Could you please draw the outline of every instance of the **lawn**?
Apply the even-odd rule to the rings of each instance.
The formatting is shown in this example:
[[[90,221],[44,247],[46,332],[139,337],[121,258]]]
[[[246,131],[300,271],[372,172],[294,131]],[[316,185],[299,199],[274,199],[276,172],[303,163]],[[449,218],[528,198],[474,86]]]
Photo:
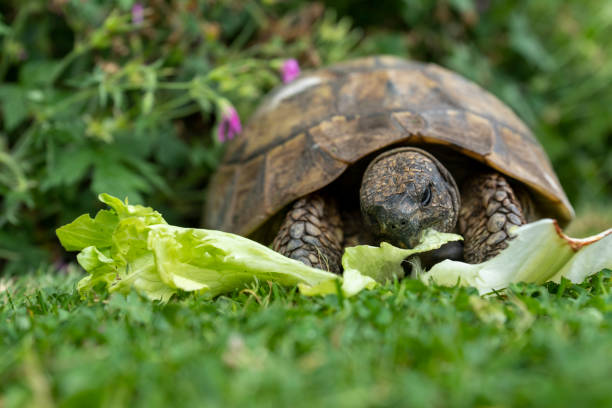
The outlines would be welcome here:
[[[415,280],[403,280],[344,300],[334,295],[309,299],[292,290],[263,282],[250,288],[211,300],[184,293],[161,306],[132,293],[128,296],[99,293],[81,299],[74,287],[82,272],[70,266],[61,271],[43,270],[31,275],[0,280],[0,407],[29,406],[332,406],[611,406],[610,379],[612,375],[612,272],[604,271],[583,284],[518,285],[497,296],[482,299],[473,289],[429,287]]]

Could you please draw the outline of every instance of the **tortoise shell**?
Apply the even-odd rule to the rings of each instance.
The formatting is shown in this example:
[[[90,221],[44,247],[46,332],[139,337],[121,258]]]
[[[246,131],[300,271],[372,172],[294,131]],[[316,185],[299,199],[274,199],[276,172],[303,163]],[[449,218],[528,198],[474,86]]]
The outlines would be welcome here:
[[[323,188],[335,180],[350,166],[369,154],[397,144],[442,145],[480,162],[527,186],[541,216],[555,217],[563,225],[573,217],[574,213],[545,152],[528,128],[510,109],[494,96],[461,76],[434,64],[424,64],[387,56],[363,58],[304,74],[298,79],[273,91],[252,116],[242,135],[230,142],[221,166],[211,180],[205,212],[205,227],[249,235],[285,206],[300,197]]]

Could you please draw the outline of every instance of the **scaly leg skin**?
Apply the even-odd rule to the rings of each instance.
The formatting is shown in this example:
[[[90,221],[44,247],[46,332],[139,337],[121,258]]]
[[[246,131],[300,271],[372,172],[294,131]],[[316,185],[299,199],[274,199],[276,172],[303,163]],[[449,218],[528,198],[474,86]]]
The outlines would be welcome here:
[[[309,266],[341,274],[341,263],[343,235],[342,222],[335,202],[316,193],[303,197],[295,202],[287,214],[273,242],[273,249],[278,252],[290,258],[298,260]]]
[[[464,238],[464,260],[469,263],[481,263],[491,258],[508,246],[508,241],[513,238],[508,234],[512,227],[525,224],[525,219],[520,202],[517,198],[511,187],[504,177],[497,173],[478,175],[467,181],[463,187],[461,195],[462,199],[458,225],[459,232]]]

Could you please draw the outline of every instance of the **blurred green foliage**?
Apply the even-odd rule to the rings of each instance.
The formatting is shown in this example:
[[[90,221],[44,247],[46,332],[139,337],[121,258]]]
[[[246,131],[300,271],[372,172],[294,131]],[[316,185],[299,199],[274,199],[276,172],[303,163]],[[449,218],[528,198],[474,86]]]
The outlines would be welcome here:
[[[7,0],[0,5],[0,261],[7,272],[62,258],[53,230],[83,213],[95,210],[97,192],[129,197],[132,202],[146,201],[167,215],[169,223],[198,226],[207,181],[224,150],[214,133],[224,105],[233,104],[245,120],[264,94],[280,82],[279,68],[286,58],[298,58],[303,68],[316,67],[355,56],[385,53],[440,63],[472,79],[503,99],[531,126],[548,151],[564,187],[574,204],[610,203],[612,196],[612,49],[612,3],[595,0],[564,2],[554,0],[493,2],[486,0],[387,0],[380,2],[340,0],[314,4],[306,1],[154,0],[145,3],[141,19],[132,0],[97,1],[63,0]]]

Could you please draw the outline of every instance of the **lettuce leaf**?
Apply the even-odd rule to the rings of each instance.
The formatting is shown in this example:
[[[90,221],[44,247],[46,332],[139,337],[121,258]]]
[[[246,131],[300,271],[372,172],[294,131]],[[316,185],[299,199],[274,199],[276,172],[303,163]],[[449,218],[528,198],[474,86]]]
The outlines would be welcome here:
[[[88,214],[83,214],[70,224],[60,228],[56,231],[57,235],[65,249],[69,251],[79,251],[88,246],[92,246],[105,248],[112,246],[112,233],[119,220],[115,212],[103,210],[98,212],[94,219],[90,218]]]
[[[400,279],[404,277],[404,270],[401,263],[407,258],[412,255],[437,249],[448,242],[463,239],[460,235],[448,233],[440,233],[432,229],[428,229],[424,233],[418,246],[412,249],[404,249],[382,242],[379,247],[366,245],[362,245],[346,248],[342,258],[343,278],[341,289],[345,296],[352,296],[364,289],[371,289],[379,283],[383,283],[394,278]],[[336,288],[333,282],[323,282],[314,288],[303,284],[299,286],[302,294],[309,295],[323,295],[336,292]]]
[[[404,249],[396,247],[386,242],[382,242],[379,247],[364,245],[346,248],[342,259],[342,263],[345,273],[348,270],[357,270],[362,274],[370,277],[379,282],[383,282],[396,278],[400,279],[404,277],[404,270],[401,264],[408,257],[412,255],[437,249],[446,243],[463,239],[460,235],[449,233],[441,233],[431,229],[424,230],[420,243],[415,248],[409,249]]]
[[[331,281],[339,279],[338,275],[307,266],[300,262],[286,257],[259,243],[237,235],[213,230],[185,228],[163,225],[149,226],[148,248],[153,252],[159,276],[166,285],[174,289],[205,292],[212,296],[230,291],[254,280],[273,281],[283,285],[294,285],[301,283],[308,285],[315,285],[323,281]]]
[[[99,199],[113,209],[103,210],[93,219],[86,214],[79,217],[73,222],[58,229],[57,236],[65,249],[82,251],[77,255],[77,261],[89,274],[78,283],[78,289],[82,294],[101,283],[111,292],[126,293],[134,289],[155,300],[167,301],[177,290],[194,291],[212,296],[234,290],[258,279],[274,281],[284,285],[295,285],[299,283],[312,287],[324,282],[333,282],[341,278],[337,275],[307,266],[300,262],[288,258],[256,242],[234,234],[204,229],[184,228],[168,225],[161,215],[149,207],[129,204],[107,194],[100,194]]]
[[[423,281],[452,286],[457,284],[477,288],[480,294],[485,294],[508,287],[511,283],[522,282],[541,284],[548,281],[559,282],[564,277],[575,283],[581,283],[588,277],[604,269],[612,269],[612,228],[595,236],[583,239],[575,239],[568,237],[562,233],[555,220],[543,219],[520,227],[514,231],[516,236],[502,252],[493,258],[483,263],[475,264],[446,260],[435,265],[427,272],[419,276]]]

